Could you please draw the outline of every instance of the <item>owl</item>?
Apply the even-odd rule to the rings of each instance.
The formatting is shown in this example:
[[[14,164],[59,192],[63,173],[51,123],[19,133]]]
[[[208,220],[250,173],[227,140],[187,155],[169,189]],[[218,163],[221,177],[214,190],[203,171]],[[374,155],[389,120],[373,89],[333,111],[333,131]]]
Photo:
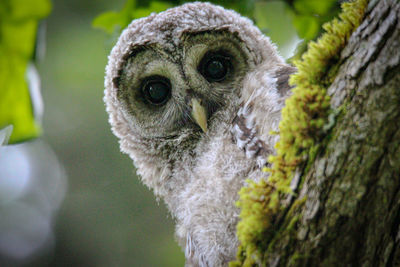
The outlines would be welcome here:
[[[235,204],[238,199],[238,190],[246,184],[246,179],[255,180],[268,179],[268,175],[261,170],[267,163],[268,156],[274,153],[274,144],[279,136],[269,134],[277,130],[284,101],[290,92],[288,78],[295,70],[279,56],[275,47],[250,20],[233,11],[208,3],[194,2],[177,7],[133,21],[122,33],[111,52],[106,70],[104,99],[113,133],[118,137],[121,150],[132,158],[142,182],[153,190],[157,198],[163,199],[176,223],[176,238],[185,252],[186,266],[225,266],[235,258],[238,241],[235,233],[239,211]]]

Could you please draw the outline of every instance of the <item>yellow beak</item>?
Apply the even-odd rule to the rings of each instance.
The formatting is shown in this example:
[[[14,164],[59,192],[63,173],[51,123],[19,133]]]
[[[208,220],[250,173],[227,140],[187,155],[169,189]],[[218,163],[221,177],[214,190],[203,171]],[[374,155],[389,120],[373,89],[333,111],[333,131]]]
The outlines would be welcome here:
[[[207,131],[207,115],[206,110],[200,103],[198,99],[194,98],[192,98],[191,103],[192,111],[191,113],[192,117],[195,121],[200,127],[203,131],[205,134]]]

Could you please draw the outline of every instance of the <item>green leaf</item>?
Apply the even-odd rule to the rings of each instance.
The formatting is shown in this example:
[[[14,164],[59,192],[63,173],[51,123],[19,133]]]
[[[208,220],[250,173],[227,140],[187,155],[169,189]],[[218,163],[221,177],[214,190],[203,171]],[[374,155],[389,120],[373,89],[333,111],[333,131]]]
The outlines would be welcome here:
[[[93,27],[101,29],[105,31],[106,33],[111,34],[113,33],[116,26],[123,24],[120,13],[119,13],[111,11],[110,12],[106,12],[98,16],[93,20],[92,25]]]
[[[338,1],[334,0],[327,0],[323,1],[317,0],[298,0],[292,1],[286,0],[286,2],[291,2],[291,7],[292,7],[289,11],[291,14],[293,19],[293,23],[298,33],[299,37],[304,39],[307,42],[314,39],[319,36],[322,29],[322,24],[326,22],[331,20],[339,11],[339,5]]]
[[[272,42],[276,44],[279,50],[281,55],[285,58],[289,57],[293,52],[296,42],[298,38],[296,34],[296,30],[292,23],[291,15],[288,11],[288,5],[283,1],[259,1],[255,3],[254,14],[254,18],[257,26],[270,38]]]
[[[51,9],[51,5],[50,1],[46,0],[34,0],[36,1],[28,0],[1,0],[0,2],[8,3],[9,8],[9,16],[15,21],[20,20],[36,20],[41,19],[45,17],[50,13]]]
[[[317,0],[297,0],[293,3],[295,10],[297,10],[300,14],[317,15],[324,15],[330,12],[333,6],[336,4],[337,0],[323,0],[325,1]]]
[[[10,143],[20,142],[37,136],[40,132],[40,128],[39,123],[35,121],[32,103],[26,76],[28,64],[33,57],[34,50],[38,25],[38,21],[48,15],[51,8],[50,0],[38,0],[34,1],[26,0],[0,0],[1,5],[0,12],[0,129],[12,124],[14,129],[10,138]]]
[[[160,12],[165,10],[173,6],[170,2],[166,1],[150,1],[152,2],[144,1],[137,2],[134,0],[127,0],[124,6],[121,11],[117,12],[112,11],[101,14],[94,19],[92,23],[93,27],[98,28],[104,30],[107,34],[112,34],[116,32],[120,33],[125,27],[127,27],[132,20],[135,19],[148,16],[153,12]]]
[[[137,8],[133,10],[132,15],[133,18],[139,18],[148,16],[153,12],[161,12],[173,6],[168,2],[166,2],[152,1],[148,7],[144,8]]]
[[[298,15],[293,18],[293,22],[299,36],[304,39],[308,40],[312,40],[316,37],[320,30],[320,24],[318,18],[308,15]]]
[[[121,31],[131,22],[133,18],[132,13],[136,6],[136,0],[127,0],[124,6],[121,10],[117,12],[113,11],[103,13],[98,16],[93,20],[92,25],[93,27],[101,29],[105,31],[106,33],[111,34],[116,31]]]

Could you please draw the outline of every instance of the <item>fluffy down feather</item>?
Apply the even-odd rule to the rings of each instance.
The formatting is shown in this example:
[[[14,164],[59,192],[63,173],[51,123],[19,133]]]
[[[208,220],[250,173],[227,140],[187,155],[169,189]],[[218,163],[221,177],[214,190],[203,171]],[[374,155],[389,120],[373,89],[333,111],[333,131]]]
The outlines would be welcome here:
[[[247,19],[232,11],[207,3],[196,2],[183,5],[149,17],[135,20],[124,30],[110,55],[106,71],[104,99],[113,133],[119,138],[121,150],[132,158],[143,182],[153,190],[156,196],[163,199],[176,221],[176,234],[178,242],[185,250],[186,266],[224,266],[234,258],[238,244],[235,232],[239,212],[235,205],[238,190],[245,185],[245,179],[267,179],[267,175],[260,170],[273,150],[277,136],[270,136],[270,131],[277,131],[284,100],[289,93],[288,76],[294,69],[284,63],[267,37]],[[139,123],[138,116],[143,116],[148,110],[135,111],[138,106],[131,95],[132,87],[142,65],[163,69],[159,72],[170,77],[176,91],[183,95],[192,94],[209,104],[208,115],[208,130],[205,134],[190,120],[183,97],[173,91],[171,104],[164,106],[166,119],[183,112],[178,124],[172,122],[173,131],[153,117],[158,111],[150,113],[150,117]],[[201,52],[211,45],[230,46],[240,58],[235,76],[231,82],[210,84],[188,67],[205,53],[190,52],[193,46]],[[151,50],[143,58],[149,62],[151,57],[158,58],[152,63],[141,63],[137,56],[144,50]],[[196,48],[202,41],[207,42],[201,48]]]

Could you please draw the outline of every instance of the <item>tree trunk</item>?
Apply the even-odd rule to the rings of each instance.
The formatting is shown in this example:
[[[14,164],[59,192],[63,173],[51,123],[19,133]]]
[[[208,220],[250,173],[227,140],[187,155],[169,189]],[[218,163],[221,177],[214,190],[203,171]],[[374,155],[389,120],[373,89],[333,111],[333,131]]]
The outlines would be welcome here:
[[[291,235],[284,235],[268,247],[268,264],[272,266],[400,266],[400,30],[400,1],[394,0],[370,1],[363,21],[353,34],[341,55],[339,72],[327,92],[331,97],[331,108],[336,111],[336,117],[330,117],[333,127],[326,138],[324,147],[315,158],[314,163],[305,170],[297,170],[297,193],[290,202],[285,215],[276,228],[278,232],[291,231]],[[296,216],[300,218],[290,228],[286,222]],[[293,206],[302,201],[303,205]]]

